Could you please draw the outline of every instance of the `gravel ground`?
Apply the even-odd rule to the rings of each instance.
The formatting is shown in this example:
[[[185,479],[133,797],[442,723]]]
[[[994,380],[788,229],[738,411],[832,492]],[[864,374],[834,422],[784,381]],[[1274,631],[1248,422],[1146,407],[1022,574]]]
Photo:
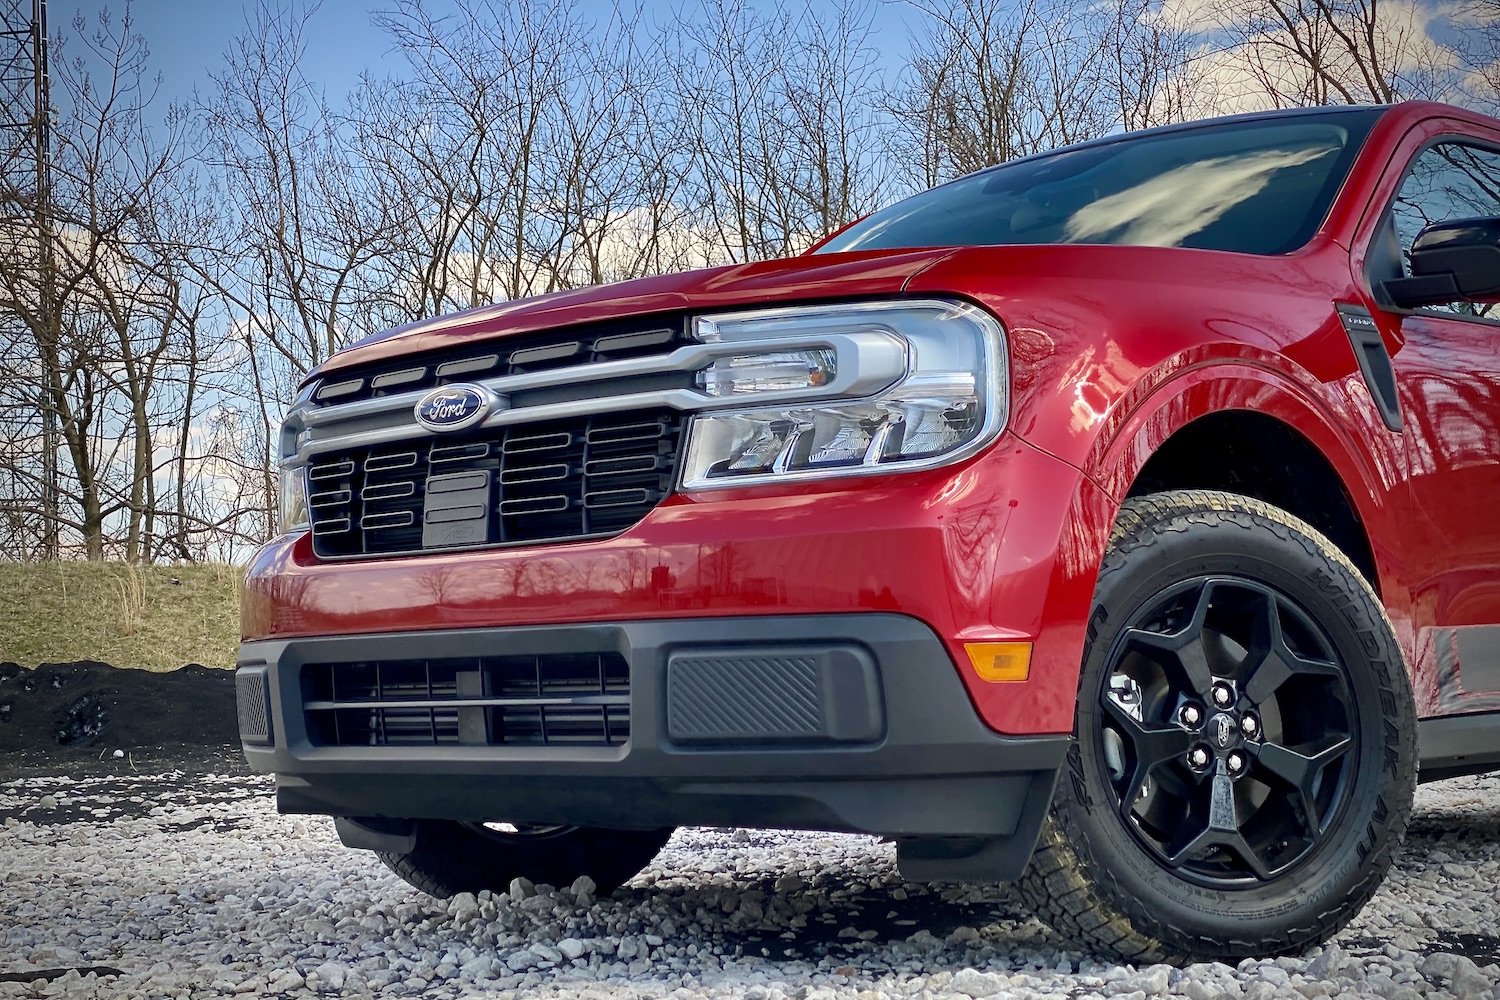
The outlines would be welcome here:
[[[1301,957],[1223,965],[1130,967],[1079,954],[1026,914],[1006,890],[906,884],[895,872],[893,848],[868,837],[762,831],[680,830],[654,864],[613,897],[595,900],[587,885],[555,889],[516,883],[509,894],[437,902],[406,886],[367,853],[343,849],[327,819],[276,816],[267,779],[241,773],[133,772],[134,760],[106,760],[80,778],[32,772],[0,783],[0,864],[6,878],[0,927],[0,996],[169,997],[368,995],[667,998],[716,997],[805,1000],[1013,996],[1246,998],[1347,996],[1500,998],[1500,776],[1450,780],[1421,788],[1408,850],[1379,895],[1333,945]]]

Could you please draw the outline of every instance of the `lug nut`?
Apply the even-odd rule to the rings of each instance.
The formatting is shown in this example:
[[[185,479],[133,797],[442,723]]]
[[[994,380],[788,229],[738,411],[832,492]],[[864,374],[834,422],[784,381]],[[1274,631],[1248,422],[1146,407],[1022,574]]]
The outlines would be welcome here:
[[[1244,755],[1237,751],[1228,755],[1226,762],[1228,769],[1231,774],[1238,774],[1245,768],[1245,759]]]
[[[1190,765],[1196,769],[1201,769],[1206,768],[1210,760],[1210,754],[1204,747],[1193,747],[1188,754],[1188,761]]]
[[[1234,702],[1234,696],[1232,691],[1227,685],[1221,684],[1213,686],[1212,695],[1215,704],[1221,708],[1227,708]]]
[[[1180,710],[1179,717],[1182,723],[1189,726],[1197,726],[1202,720],[1202,712],[1200,708],[1193,704],[1186,704]]]
[[[1248,738],[1255,738],[1259,731],[1258,723],[1253,715],[1245,715],[1241,720],[1241,728],[1244,735]]]

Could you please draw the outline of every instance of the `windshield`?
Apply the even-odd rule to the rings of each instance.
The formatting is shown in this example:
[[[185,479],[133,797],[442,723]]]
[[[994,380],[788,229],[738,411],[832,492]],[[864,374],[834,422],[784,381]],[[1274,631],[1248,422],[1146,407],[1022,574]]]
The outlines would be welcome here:
[[[1014,161],[940,186],[872,214],[826,243],[817,253],[935,246],[1079,243],[1187,247],[1270,255],[1287,253],[1304,245],[1321,224],[1380,108],[1222,123],[1123,138]]]

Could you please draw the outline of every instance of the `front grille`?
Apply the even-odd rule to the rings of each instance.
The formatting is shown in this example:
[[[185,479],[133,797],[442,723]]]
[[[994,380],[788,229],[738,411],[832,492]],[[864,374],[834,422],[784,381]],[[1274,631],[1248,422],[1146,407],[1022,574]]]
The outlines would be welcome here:
[[[329,376],[316,391],[313,401],[316,405],[339,405],[360,400],[416,391],[454,382],[479,380],[585,364],[663,354],[693,342],[687,335],[685,321],[681,316],[582,329],[543,332],[506,338],[486,345],[466,347],[348,369]]]
[[[317,746],[620,746],[629,738],[629,667],[619,653],[587,653],[314,664],[302,667],[304,713],[309,740]]]
[[[307,473],[314,551],[324,559],[410,554],[434,549],[564,541],[613,535],[634,525],[661,501],[672,486],[680,443],[682,419],[672,410],[590,416],[481,430],[318,455],[311,460]]]

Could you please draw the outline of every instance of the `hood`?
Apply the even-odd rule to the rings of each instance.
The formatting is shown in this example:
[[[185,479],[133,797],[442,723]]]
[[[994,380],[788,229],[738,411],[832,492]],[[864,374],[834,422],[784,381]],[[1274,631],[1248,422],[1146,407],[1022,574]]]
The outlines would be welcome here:
[[[895,294],[901,292],[910,279],[931,264],[954,251],[952,247],[915,250],[873,251],[807,256],[712,268],[564,291],[482,307],[422,321],[369,336],[346,348],[309,374],[308,378],[409,354],[439,350],[459,344],[640,315]]]

